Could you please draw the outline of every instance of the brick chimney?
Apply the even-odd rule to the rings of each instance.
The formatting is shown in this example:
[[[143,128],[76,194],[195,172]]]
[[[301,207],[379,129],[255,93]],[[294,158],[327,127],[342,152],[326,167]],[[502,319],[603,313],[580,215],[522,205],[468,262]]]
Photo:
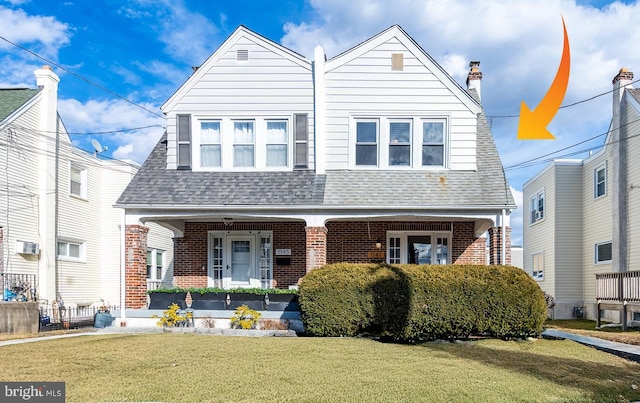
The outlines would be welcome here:
[[[475,89],[477,93],[479,98],[481,99],[481,85],[482,73],[479,69],[480,61],[471,61],[469,65],[470,69],[466,82],[467,86],[467,89]]]

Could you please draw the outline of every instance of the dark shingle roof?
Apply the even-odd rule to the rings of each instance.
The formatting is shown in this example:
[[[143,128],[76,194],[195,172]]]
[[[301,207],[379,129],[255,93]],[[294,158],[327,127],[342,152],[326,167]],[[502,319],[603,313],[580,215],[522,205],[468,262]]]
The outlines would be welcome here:
[[[166,136],[157,144],[147,160],[118,200],[117,204],[127,206],[139,205],[182,206],[262,205],[267,206],[394,207],[408,206],[421,207],[468,207],[499,206],[515,209],[515,203],[506,180],[498,154],[486,118],[482,112],[478,120],[477,147],[477,171],[439,171],[337,170],[327,171],[325,175],[316,175],[314,171],[305,170],[284,172],[197,172],[166,169]]]
[[[38,93],[38,90],[19,88],[13,89],[0,89],[0,122],[4,120],[12,113]]]
[[[626,88],[625,91],[627,91],[634,97],[636,101],[640,102],[640,89],[628,88]]]

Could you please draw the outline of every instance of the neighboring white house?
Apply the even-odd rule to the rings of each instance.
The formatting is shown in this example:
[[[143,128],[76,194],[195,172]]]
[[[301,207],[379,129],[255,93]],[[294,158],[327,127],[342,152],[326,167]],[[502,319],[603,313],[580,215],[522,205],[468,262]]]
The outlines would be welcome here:
[[[640,160],[632,157],[640,154],[640,91],[631,87],[632,73],[622,69],[613,81],[613,113],[611,126],[603,148],[583,160],[556,160],[524,184],[524,269],[536,279],[543,290],[554,297],[556,304],[554,314],[556,318],[572,318],[582,309],[587,318],[596,318],[598,300],[622,303],[640,301],[640,197],[637,190],[640,185]],[[617,279],[628,289],[619,295]],[[597,280],[595,274],[620,273]],[[608,312],[608,319],[621,320],[619,316]]]
[[[40,300],[52,301],[61,298],[65,303],[88,304],[103,300],[115,305],[120,304],[120,256],[122,212],[112,206],[140,167],[130,162],[103,159],[74,147],[57,111],[57,93],[59,77],[47,66],[35,71],[38,89],[13,88],[0,90],[0,162],[3,172],[0,176],[0,268],[3,289],[8,290],[19,275],[25,275]],[[170,231],[153,225],[148,237],[149,257],[149,279],[172,282],[173,244]],[[5,292],[5,297],[11,297],[11,293]]]

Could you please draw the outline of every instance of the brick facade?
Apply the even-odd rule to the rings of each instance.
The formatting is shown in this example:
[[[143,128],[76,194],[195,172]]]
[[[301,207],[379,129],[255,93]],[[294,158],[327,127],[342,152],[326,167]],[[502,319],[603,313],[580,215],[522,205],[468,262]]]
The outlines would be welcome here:
[[[471,222],[387,222],[383,221],[359,222],[336,221],[327,223],[328,234],[327,239],[327,263],[348,262],[370,262],[385,261],[385,259],[372,259],[368,257],[368,252],[376,250],[376,242],[381,244],[380,250],[386,252],[387,231],[420,231],[435,232],[440,231],[449,232],[453,229],[451,251],[451,261],[455,264],[486,264],[486,237],[475,237],[475,224]]]
[[[306,227],[306,273],[314,269],[326,265],[327,261],[327,228],[323,226],[318,226],[314,227]]]
[[[454,264],[486,264],[486,238],[474,236],[475,226],[474,222],[415,222],[359,221],[335,221],[327,223],[325,227],[306,227],[304,222],[234,222],[230,228],[221,223],[191,222],[186,223],[183,237],[174,240],[174,285],[187,288],[192,287],[206,287],[208,283],[208,231],[244,231],[272,231],[273,269],[273,278],[278,288],[286,288],[297,283],[308,271],[328,263],[347,262],[384,262],[385,258],[369,258],[369,252],[377,249],[386,253],[386,241],[387,231],[402,231],[453,232],[450,247],[451,259]],[[279,260],[275,253],[276,249],[291,249],[291,256]],[[375,247],[380,242],[380,248]]]
[[[125,248],[126,252],[125,261],[125,285],[126,289],[125,296],[125,307],[133,309],[146,307],[147,297],[146,293],[147,289],[146,279],[147,261],[147,241],[148,227],[140,225],[127,225],[125,231]]]
[[[489,264],[500,264],[511,265],[511,227],[505,227],[505,262],[501,262],[502,254],[502,238],[501,240],[502,227],[491,227],[489,230],[489,241],[490,245],[489,260]]]
[[[234,222],[232,228],[225,227],[223,223],[185,223],[184,237],[174,239],[174,285],[182,287],[206,287],[208,283],[208,231],[273,231],[272,243],[273,257],[273,278],[278,288],[288,288],[288,286],[297,284],[298,280],[306,274],[306,243],[305,224],[301,222],[278,222],[250,223]],[[276,249],[291,249],[291,256],[287,256],[279,265],[275,253]]]

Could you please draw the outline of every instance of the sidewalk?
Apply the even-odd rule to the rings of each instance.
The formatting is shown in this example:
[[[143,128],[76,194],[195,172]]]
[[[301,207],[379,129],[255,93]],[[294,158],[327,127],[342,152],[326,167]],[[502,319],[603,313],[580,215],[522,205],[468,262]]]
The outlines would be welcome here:
[[[640,362],[640,346],[632,345],[605,340],[593,337],[583,336],[553,329],[548,329],[542,332],[542,338],[561,339],[567,339],[619,356],[623,358],[638,362]]]

